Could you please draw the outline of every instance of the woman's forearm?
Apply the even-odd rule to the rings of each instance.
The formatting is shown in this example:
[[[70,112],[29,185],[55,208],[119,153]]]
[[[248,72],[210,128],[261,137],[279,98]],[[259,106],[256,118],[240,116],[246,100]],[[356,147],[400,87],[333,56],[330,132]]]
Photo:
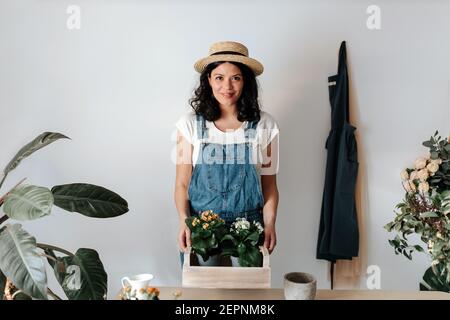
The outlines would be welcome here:
[[[263,189],[263,194],[265,202],[263,210],[264,222],[265,225],[270,225],[274,226],[276,221],[277,210],[279,198],[279,193],[277,188],[275,184],[271,186],[265,186]]]
[[[175,204],[177,209],[180,221],[184,221],[186,218],[190,216],[190,209],[187,191],[187,188],[183,186],[176,186],[174,196],[175,200]]]

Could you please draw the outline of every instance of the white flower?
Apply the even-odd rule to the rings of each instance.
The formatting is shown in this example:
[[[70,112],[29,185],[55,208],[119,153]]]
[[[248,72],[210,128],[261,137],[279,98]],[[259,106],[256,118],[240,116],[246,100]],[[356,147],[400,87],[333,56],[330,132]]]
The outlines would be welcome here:
[[[439,170],[439,164],[435,162],[431,162],[427,165],[426,169],[427,168],[429,172],[433,174]]]
[[[244,230],[248,230],[250,227],[250,222],[248,221],[244,218],[237,218],[235,224],[234,222],[234,227],[237,231],[238,232]]]
[[[258,231],[258,233],[260,233],[261,234],[264,230],[260,222],[253,221],[253,223],[256,227]]]
[[[416,169],[421,169],[425,167],[426,165],[427,160],[424,158],[418,158],[415,162],[414,164]]]
[[[428,174],[428,170],[427,169],[423,169],[419,171],[417,175],[419,179],[423,182],[427,180],[429,176]]]
[[[403,184],[404,187],[407,192],[415,192],[416,190],[415,184],[410,180],[406,180],[408,181],[404,181]]]
[[[437,232],[436,235],[436,237],[442,240],[445,240],[441,233],[439,232]]]
[[[418,187],[419,191],[419,192],[426,193],[429,191],[429,184],[426,182],[421,182]]]
[[[428,242],[428,247],[430,250],[433,249],[434,243],[434,241],[430,240]]]
[[[405,170],[403,170],[400,175],[402,180],[404,181],[409,179],[409,175],[407,171]]]

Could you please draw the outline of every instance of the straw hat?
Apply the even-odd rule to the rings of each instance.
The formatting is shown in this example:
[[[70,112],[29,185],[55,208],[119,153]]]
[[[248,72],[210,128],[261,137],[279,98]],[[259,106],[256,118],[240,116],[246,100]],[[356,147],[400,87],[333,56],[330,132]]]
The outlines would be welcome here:
[[[194,67],[197,72],[202,73],[208,64],[219,61],[227,61],[238,62],[247,65],[251,69],[252,69],[256,76],[262,74],[264,68],[262,64],[258,61],[254,59],[249,57],[248,51],[247,47],[240,43],[231,41],[224,41],[212,44],[209,49],[209,56],[203,58],[199,60],[195,63]]]

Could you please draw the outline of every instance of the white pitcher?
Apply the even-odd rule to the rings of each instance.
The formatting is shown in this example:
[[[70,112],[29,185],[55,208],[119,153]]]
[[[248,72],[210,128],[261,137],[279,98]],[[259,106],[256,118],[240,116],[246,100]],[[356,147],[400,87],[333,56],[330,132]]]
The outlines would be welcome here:
[[[152,274],[139,274],[133,276],[127,277],[123,277],[121,280],[123,288],[130,286],[131,288],[130,294],[132,295],[135,293],[136,298],[140,300],[143,299],[144,295],[143,293],[140,293],[140,289],[144,289],[145,290],[148,286],[150,282],[154,277]]]

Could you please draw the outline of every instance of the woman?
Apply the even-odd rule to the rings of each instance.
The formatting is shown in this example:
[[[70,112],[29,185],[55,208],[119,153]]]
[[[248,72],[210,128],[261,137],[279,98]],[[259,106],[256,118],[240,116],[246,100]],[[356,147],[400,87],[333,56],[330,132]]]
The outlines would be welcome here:
[[[190,245],[190,232],[185,223],[187,216],[207,210],[212,210],[220,215],[228,225],[238,217],[245,217],[250,221],[260,221],[264,226],[264,245],[271,254],[276,244],[275,224],[279,197],[276,182],[276,176],[278,169],[278,127],[273,117],[259,108],[257,83],[255,77],[263,72],[263,66],[256,60],[248,57],[248,49],[240,43],[227,41],[213,44],[209,50],[209,56],[196,62],[194,69],[200,73],[200,84],[189,103],[195,111],[182,117],[176,124],[178,130],[175,199],[180,225],[178,237],[179,248],[183,251]]]

